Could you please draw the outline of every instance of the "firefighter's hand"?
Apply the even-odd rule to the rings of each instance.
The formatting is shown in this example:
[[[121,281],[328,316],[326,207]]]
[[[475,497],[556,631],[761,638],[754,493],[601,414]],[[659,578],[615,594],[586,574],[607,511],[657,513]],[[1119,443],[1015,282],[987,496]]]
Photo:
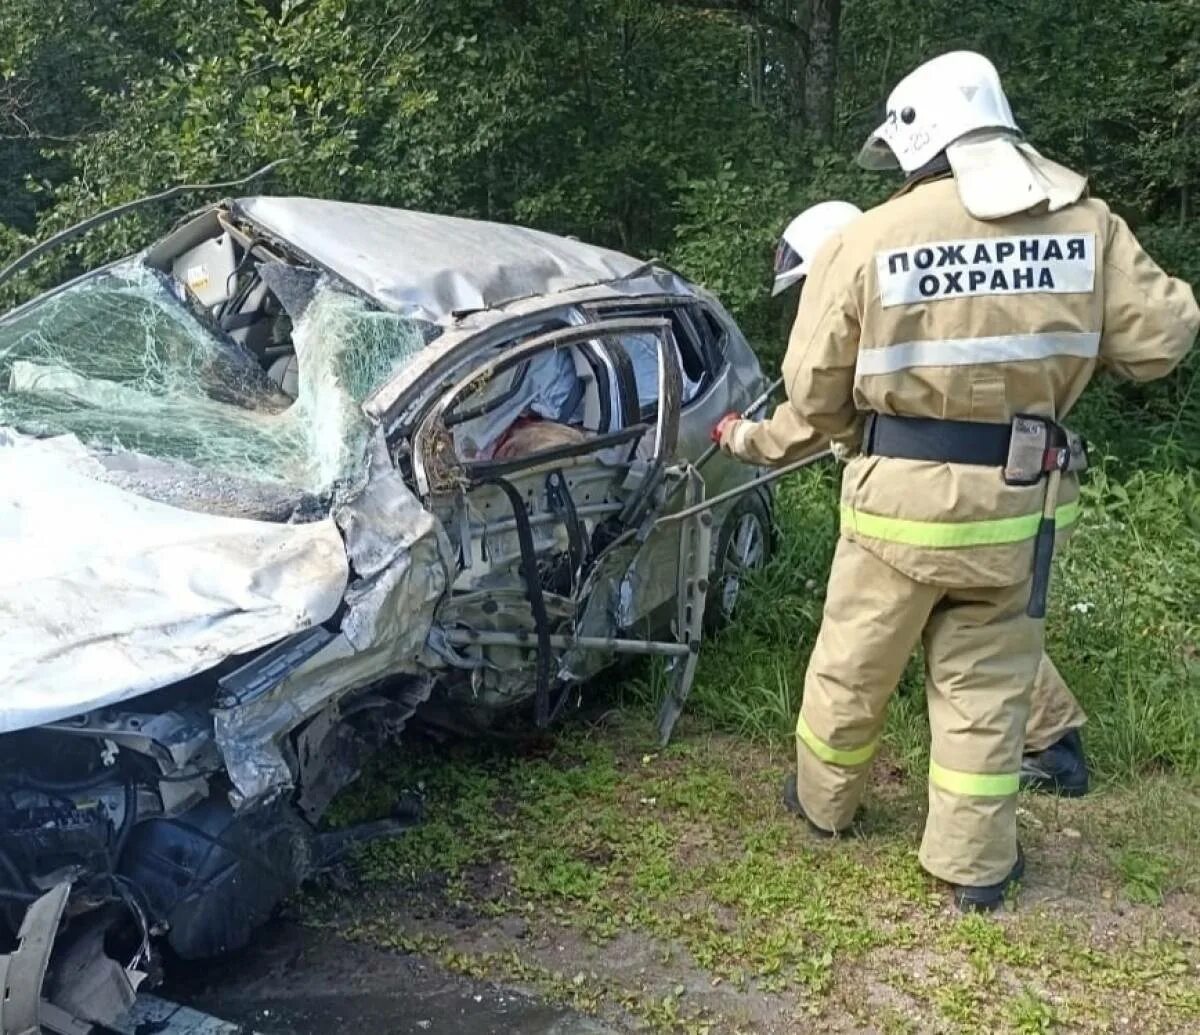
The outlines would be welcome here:
[[[741,419],[740,414],[733,412],[729,412],[722,416],[713,427],[711,433],[711,440],[718,445],[720,444],[724,435],[735,423]]]

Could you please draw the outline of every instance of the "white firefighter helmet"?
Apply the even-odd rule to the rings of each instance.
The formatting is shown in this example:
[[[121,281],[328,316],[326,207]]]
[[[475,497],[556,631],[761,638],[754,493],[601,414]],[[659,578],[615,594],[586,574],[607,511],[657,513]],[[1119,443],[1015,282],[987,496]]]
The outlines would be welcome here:
[[[808,275],[812,258],[832,235],[863,213],[851,203],[834,200],[820,203],[810,207],[792,220],[785,230],[777,248],[774,269],[775,276],[772,297],[776,296]]]
[[[896,86],[887,100],[885,120],[868,139],[858,157],[860,165],[869,169],[901,168],[907,173],[914,172],[959,139],[980,130],[1006,131],[1016,136],[1020,131],[994,65],[980,54],[968,51],[955,51],[937,57],[916,68]]]

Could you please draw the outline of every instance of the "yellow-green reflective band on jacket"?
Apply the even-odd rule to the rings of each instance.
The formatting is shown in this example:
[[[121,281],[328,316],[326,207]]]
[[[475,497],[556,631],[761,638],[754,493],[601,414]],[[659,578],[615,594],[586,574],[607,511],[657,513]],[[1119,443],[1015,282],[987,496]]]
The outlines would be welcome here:
[[[1005,774],[983,774],[963,772],[945,768],[931,760],[929,774],[930,781],[937,786],[954,794],[966,796],[989,797],[1006,797],[1017,794],[1019,787],[1019,773]]]
[[[838,766],[851,767],[870,761],[878,748],[878,739],[862,747],[848,750],[835,748],[817,737],[807,724],[801,712],[797,725],[797,736],[819,759]]]
[[[925,547],[962,547],[1019,543],[1035,537],[1041,520],[1040,513],[1012,517],[960,522],[932,522],[888,517],[867,513],[844,505],[841,511],[842,528],[868,537],[910,546]],[[1079,502],[1061,505],[1056,512],[1056,527],[1063,529],[1075,523],[1080,515]]]

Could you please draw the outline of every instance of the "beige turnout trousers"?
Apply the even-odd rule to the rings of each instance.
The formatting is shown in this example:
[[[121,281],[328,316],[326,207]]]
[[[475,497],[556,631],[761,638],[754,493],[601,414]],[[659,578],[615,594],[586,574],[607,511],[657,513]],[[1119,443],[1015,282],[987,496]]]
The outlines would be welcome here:
[[[1042,654],[1032,688],[1029,716],[1026,727],[1024,753],[1039,752],[1051,746],[1069,731],[1081,728],[1086,722],[1086,715],[1048,655]]]
[[[1030,584],[976,589],[942,588],[910,579],[856,543],[840,540],[831,571],[823,623],[809,664],[797,731],[798,790],[802,807],[813,822],[829,831],[848,828],[860,803],[871,762],[879,743],[888,701],[916,645],[924,643],[931,744],[928,817],[919,860],[929,872],[952,883],[978,885],[998,882],[1008,875],[1016,859],[1016,792],[1030,692],[1042,653],[1042,623],[1025,616]]]

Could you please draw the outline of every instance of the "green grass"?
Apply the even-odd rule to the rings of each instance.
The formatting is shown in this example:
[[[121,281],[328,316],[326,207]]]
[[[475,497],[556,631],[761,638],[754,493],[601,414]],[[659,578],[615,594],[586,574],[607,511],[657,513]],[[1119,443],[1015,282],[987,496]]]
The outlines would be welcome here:
[[[922,816],[915,783],[873,782],[860,835],[832,843],[813,839],[778,806],[778,783],[791,754],[686,721],[671,748],[653,752],[651,716],[637,712],[597,727],[575,727],[520,747],[406,745],[381,757],[337,806],[339,822],[376,818],[416,789],[425,797],[427,821],[398,840],[366,845],[353,860],[354,891],[316,893],[305,903],[304,916],[352,938],[433,957],[459,972],[530,986],[552,999],[607,1016],[633,1018],[654,1032],[764,1031],[762,1015],[799,1018],[795,1030],[833,1030],[848,1017],[880,1031],[1024,1032],[1113,1030],[1131,1010],[1145,1031],[1176,1032],[1200,1026],[1200,953],[1195,925],[1175,928],[1200,859],[1200,798],[1185,795],[1178,777],[1157,777],[1148,793],[1110,790],[1084,803],[1022,798],[1022,832],[1031,860],[1031,878],[1001,919],[957,916],[947,910],[945,892],[918,867],[915,850]],[[498,942],[494,927],[503,916],[521,916],[531,927],[527,938]]]

